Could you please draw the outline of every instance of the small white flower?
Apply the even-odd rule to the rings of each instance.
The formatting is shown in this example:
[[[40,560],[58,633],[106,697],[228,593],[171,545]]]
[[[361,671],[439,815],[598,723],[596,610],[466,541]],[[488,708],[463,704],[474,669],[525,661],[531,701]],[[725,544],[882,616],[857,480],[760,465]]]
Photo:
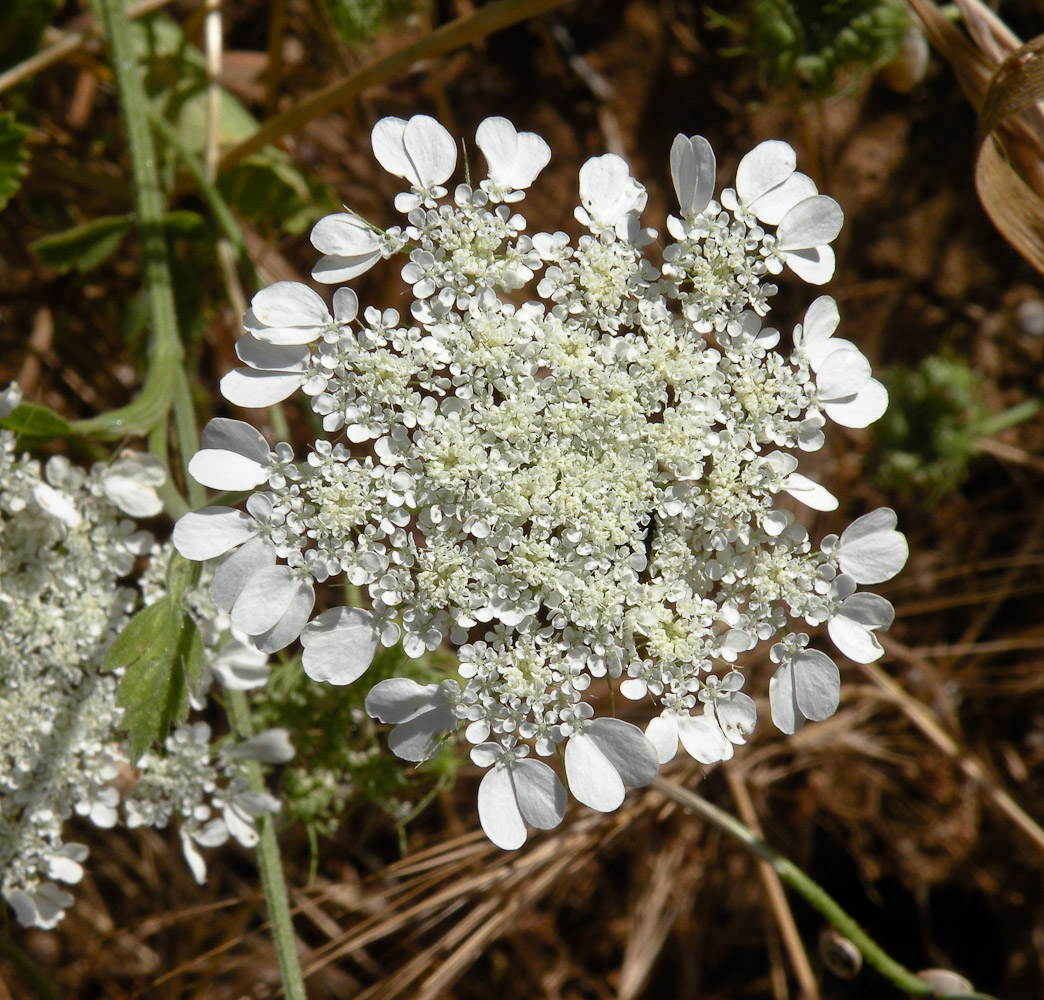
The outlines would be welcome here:
[[[377,122],[371,133],[371,142],[375,157],[385,170],[410,182],[412,192],[396,195],[395,208],[405,214],[422,205],[434,207],[435,200],[447,194],[443,185],[452,174],[456,164],[456,145],[450,133],[432,117],[417,114],[407,121],[393,117],[386,117]]]
[[[157,487],[161,486],[168,480],[165,464],[153,455],[137,452],[126,452],[113,463],[102,468],[100,475],[103,492],[110,501],[130,516],[138,518],[155,516],[163,510],[163,504],[156,491]]]
[[[647,201],[647,190],[631,176],[626,161],[614,154],[606,154],[590,159],[583,164],[579,173],[581,207],[574,210],[576,219],[597,234],[612,228],[620,239],[626,239]]]
[[[526,824],[545,830],[552,829],[563,820],[567,794],[554,771],[544,763],[521,756],[528,748],[505,752],[497,743],[484,743],[471,749],[471,758],[476,765],[491,768],[481,781],[478,793],[478,809],[481,826],[487,837],[497,846],[505,850],[516,850],[524,844],[527,838]]]
[[[889,508],[880,508],[856,519],[840,536],[830,535],[823,538],[822,550],[836,559],[841,571],[860,584],[876,584],[892,579],[904,566],[910,552],[904,535],[896,529],[897,519],[895,512]]]
[[[341,213],[324,217],[314,226],[310,238],[313,246],[324,255],[312,270],[312,277],[316,280],[328,284],[345,282],[366,272],[380,259],[389,257],[403,246],[401,232],[397,227],[382,234],[353,213]]]
[[[608,812],[615,810],[623,803],[626,787],[641,787],[652,781],[658,771],[659,759],[656,748],[637,726],[612,718],[592,719],[568,739],[565,752],[565,767],[571,793],[579,801],[599,811]]]
[[[490,117],[480,123],[476,135],[476,142],[487,161],[489,179],[481,183],[482,190],[486,191],[492,201],[516,202],[522,199],[524,190],[529,188],[550,159],[550,147],[540,136],[529,132],[518,132],[510,121],[501,117]]]
[[[683,219],[690,222],[705,210],[713,198],[716,175],[716,159],[709,142],[701,136],[686,137],[680,133],[675,139],[671,149],[670,160],[672,179]]]
[[[875,661],[885,652],[874,634],[876,630],[888,630],[894,619],[894,609],[890,602],[878,595],[864,592],[854,593],[856,581],[852,576],[841,575],[833,583],[835,599],[839,601],[828,622],[828,632],[835,646],[845,655],[856,662],[867,663]]]
[[[285,763],[294,758],[295,752],[287,730],[281,727],[276,727],[261,732],[236,745],[230,752],[229,757],[234,760],[252,760],[271,765]]]
[[[22,927],[35,927],[45,930],[54,929],[65,915],[65,910],[73,904],[74,898],[52,882],[42,882],[32,891],[18,889],[9,893],[6,897]]]
[[[780,665],[768,684],[772,721],[783,733],[792,734],[807,721],[824,721],[836,712],[840,698],[840,674],[836,665],[828,656],[818,650],[803,648],[796,644],[776,643],[770,651],[770,659]],[[807,637],[802,634],[797,639],[807,641]]]
[[[313,290],[300,282],[280,281],[256,293],[243,319],[244,328],[257,340],[279,346],[307,344],[316,341],[325,333],[354,320],[358,307],[358,300],[351,289],[339,289],[334,298],[334,312],[332,316],[323,299]]]
[[[426,761],[439,747],[438,736],[452,729],[456,721],[452,707],[451,695],[455,688],[458,695],[459,689],[452,680],[439,685],[433,684],[421,685],[412,679],[399,677],[385,679],[372,687],[365,700],[366,711],[373,718],[394,726],[388,740],[389,748],[400,758],[413,761]]]
[[[189,462],[189,473],[201,484],[217,490],[249,490],[268,480],[274,456],[263,436],[249,424],[225,418],[213,418],[205,427],[201,436],[201,448]]]

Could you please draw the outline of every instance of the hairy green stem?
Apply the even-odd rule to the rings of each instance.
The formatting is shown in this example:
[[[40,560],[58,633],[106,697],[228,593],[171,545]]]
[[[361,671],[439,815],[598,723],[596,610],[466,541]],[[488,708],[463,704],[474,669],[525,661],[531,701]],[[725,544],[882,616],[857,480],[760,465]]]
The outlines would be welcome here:
[[[985,994],[943,993],[891,958],[840,906],[825,890],[790,861],[759,838],[738,819],[682,786],[662,777],[656,777],[650,785],[667,797],[733,837],[752,853],[769,864],[784,883],[801,896],[828,921],[837,931],[857,948],[864,960],[898,988],[911,996],[930,998],[934,1000],[995,1000]]]
[[[148,122],[147,100],[139,74],[139,68],[123,0],[93,0],[96,13],[107,34],[126,133],[143,258],[143,276],[146,287],[151,322],[146,379],[139,396],[127,406],[72,424],[74,432],[110,440],[128,435],[143,435],[165,420],[169,412],[174,386],[171,373],[181,365],[182,355],[163,222],[165,199],[160,185],[151,133]]]
[[[272,817],[267,814],[258,819],[260,838],[256,849],[275,950],[286,1000],[307,1000],[297,952],[288,896]],[[248,702],[244,692],[227,691],[227,711],[234,730],[240,738],[248,738],[254,733]],[[264,784],[259,763],[247,762],[249,784],[252,791],[264,791]]]

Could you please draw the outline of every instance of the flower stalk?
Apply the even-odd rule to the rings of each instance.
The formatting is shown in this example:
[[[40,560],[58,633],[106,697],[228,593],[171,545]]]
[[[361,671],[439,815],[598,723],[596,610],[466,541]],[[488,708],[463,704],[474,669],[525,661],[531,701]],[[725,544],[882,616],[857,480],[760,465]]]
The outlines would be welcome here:
[[[865,961],[898,988],[913,997],[930,997],[936,1000],[994,1000],[987,995],[980,993],[938,993],[936,988],[891,958],[827,892],[793,863],[758,837],[738,819],[682,786],[663,777],[656,777],[649,785],[668,798],[734,838],[755,856],[768,863],[782,881],[821,914],[838,932],[855,946]]]

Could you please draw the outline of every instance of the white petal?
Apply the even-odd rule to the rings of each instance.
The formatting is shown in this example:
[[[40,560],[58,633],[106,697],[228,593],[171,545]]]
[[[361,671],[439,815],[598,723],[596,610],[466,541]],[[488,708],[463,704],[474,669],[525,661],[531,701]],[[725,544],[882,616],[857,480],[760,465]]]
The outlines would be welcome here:
[[[787,180],[768,191],[749,206],[761,222],[768,225],[778,225],[787,212],[799,202],[817,194],[816,185],[807,175],[795,172]]]
[[[52,487],[46,483],[40,482],[33,487],[33,496],[39,506],[43,511],[72,528],[78,527],[82,521],[82,517],[69,496],[65,493]]]
[[[243,363],[251,368],[264,371],[287,372],[299,372],[305,370],[309,356],[309,349],[303,345],[279,345],[259,339],[250,333],[246,333],[237,340],[235,347],[236,354]]]
[[[795,695],[797,706],[806,719],[813,721],[822,721],[833,715],[839,705],[840,693],[840,674],[836,665],[826,654],[814,649],[804,649],[797,653],[793,660]]]
[[[247,645],[237,639],[233,639],[222,648],[211,662],[211,670],[220,685],[229,690],[253,690],[264,685],[270,673],[268,657],[252,646]]]
[[[228,612],[232,609],[242,590],[257,574],[275,563],[276,553],[274,546],[265,538],[258,536],[253,538],[226,558],[215,571],[210,585],[209,592],[212,600],[219,609]]]
[[[286,728],[276,727],[257,734],[237,745],[230,756],[238,760],[254,760],[262,763],[274,765],[287,762],[294,757],[295,753]]]
[[[504,850],[514,850],[520,848],[527,840],[527,830],[516,799],[514,787],[507,765],[499,765],[493,767],[482,779],[478,792],[478,810],[481,827],[490,841]]]
[[[905,536],[894,528],[897,522],[895,512],[888,508],[881,508],[857,519],[842,534],[837,550],[838,559],[842,572],[853,577],[860,584],[871,584],[883,582],[895,576],[905,565],[909,552]]]
[[[567,795],[557,775],[548,765],[536,760],[523,758],[508,766],[514,784],[516,800],[523,820],[536,828],[545,830],[552,829],[561,823],[564,816]]]
[[[241,490],[250,489],[267,481],[270,451],[266,441],[258,431],[244,422],[222,418],[214,418],[204,428],[201,441],[202,449],[194,455],[189,464],[189,472],[200,484],[219,490]]]
[[[864,387],[871,377],[871,366],[861,352],[854,348],[834,349],[828,354],[819,367],[816,379],[817,392],[822,403],[855,395]]]
[[[328,284],[335,284],[345,282],[370,270],[383,257],[379,251],[374,251],[366,254],[355,256],[342,256],[328,255],[321,258],[311,271],[311,276],[317,281]]]
[[[322,298],[312,289],[300,282],[279,281],[259,291],[251,301],[251,310],[256,319],[266,327],[275,328],[308,327],[322,327],[331,321],[331,316]]]
[[[398,758],[417,762],[424,761],[436,751],[439,745],[435,736],[453,730],[456,719],[448,703],[435,707],[414,718],[395,726],[389,736],[388,741],[389,748]]]
[[[300,580],[291,568],[285,565],[268,566],[256,574],[245,583],[231,610],[232,625],[253,637],[266,632],[279,622],[297,596]]]
[[[624,784],[616,769],[599,748],[595,741],[584,732],[579,732],[571,736],[566,745],[564,759],[570,791],[574,798],[586,805],[601,812],[612,812],[621,805],[625,796]]]
[[[783,483],[783,489],[796,499],[812,509],[822,511],[832,511],[837,509],[839,505],[838,499],[822,486],[810,480],[798,473],[791,473]]]
[[[315,600],[314,589],[309,581],[299,580],[286,609],[275,624],[267,630],[254,636],[258,649],[264,653],[273,653],[296,640],[307,623],[313,609]]]
[[[679,133],[672,146],[670,160],[673,183],[683,217],[690,220],[705,209],[713,196],[716,176],[716,162],[712,147],[703,136],[687,137]]]
[[[679,740],[678,729],[673,715],[669,717],[661,715],[653,718],[648,725],[645,732],[646,737],[651,741],[656,749],[659,762],[665,764],[672,760],[676,754]]]
[[[838,203],[828,196],[818,195],[802,201],[789,210],[777,228],[777,240],[782,250],[799,250],[815,248],[831,243],[837,236],[843,224],[843,213]]]
[[[641,787],[649,783],[657,774],[659,761],[656,749],[651,742],[637,726],[614,718],[600,718],[591,722],[584,731],[616,770],[624,784],[630,787]]]
[[[162,511],[163,504],[155,489],[166,481],[166,469],[164,464],[154,456],[146,454],[131,454],[121,457],[102,473],[102,488],[107,498],[128,515],[138,518],[154,516]]]
[[[760,198],[771,189],[785,182],[796,168],[796,153],[787,143],[777,140],[770,140],[761,143],[743,157],[737,169],[736,182],[736,189],[743,202],[748,205]]]
[[[198,849],[186,831],[181,829],[180,833],[183,855],[196,883],[202,886],[206,880],[206,864]]]
[[[641,211],[646,205],[647,193],[642,185],[630,177],[628,164],[616,154],[604,154],[590,159],[583,164],[579,173],[581,202],[593,220],[595,229],[618,226],[625,221],[628,213]]]
[[[518,134],[516,128],[508,119],[501,117],[490,117],[481,122],[476,133],[476,142],[487,161],[489,178],[497,188],[504,190],[514,188],[511,178],[518,152]]]
[[[314,680],[339,685],[351,683],[363,674],[373,660],[379,641],[379,635],[371,613],[362,609],[341,607],[329,610],[318,616],[302,631],[301,640],[304,649],[302,664],[307,675]]]
[[[434,707],[447,702],[438,685],[433,683],[424,686],[409,678],[401,677],[394,677],[380,681],[372,687],[365,699],[365,708],[368,715],[384,723],[401,724],[416,718],[428,712]]]
[[[321,253],[343,257],[360,257],[379,251],[381,246],[381,236],[359,217],[348,213],[340,213],[327,216],[318,221],[310,233],[311,244]]]
[[[804,718],[797,707],[794,683],[794,672],[790,661],[781,664],[769,682],[769,692],[771,715],[774,725],[783,733],[791,735],[804,724]]]
[[[889,400],[887,390],[883,384],[876,379],[870,378],[857,394],[847,399],[819,403],[832,421],[841,426],[853,428],[864,428],[878,420],[886,412]]]
[[[678,731],[681,742],[687,753],[700,763],[709,764],[731,759],[734,753],[733,744],[725,737],[712,712],[697,716],[681,716],[678,720]]]
[[[882,656],[884,651],[874,635],[863,626],[851,620],[842,614],[838,614],[828,621],[828,634],[838,650],[850,659],[858,663],[867,663],[874,662]]]
[[[403,138],[407,122],[397,117],[385,117],[377,122],[371,132],[371,144],[376,159],[386,171],[396,176],[410,180],[415,185],[419,184],[419,179],[416,175],[415,169],[404,147]]]
[[[16,382],[11,382],[4,390],[0,391],[0,419],[10,415],[20,404],[22,400],[22,393],[20,388]]]
[[[212,506],[183,515],[175,524],[172,538],[175,548],[186,559],[201,561],[217,557],[255,536],[259,529],[257,523],[246,513],[229,507]]]
[[[730,698],[717,700],[715,709],[718,721],[724,734],[729,741],[736,744],[746,743],[745,737],[751,735],[755,729],[757,718],[757,710],[754,701],[748,696],[742,693],[734,693]]]
[[[788,251],[783,255],[786,265],[803,280],[810,284],[821,285],[829,281],[834,274],[835,266],[835,254],[830,246],[820,246],[814,248]]]
[[[424,115],[416,115],[409,119],[403,133],[403,145],[420,181],[416,186],[425,189],[441,184],[449,178],[455,168],[457,155],[456,144],[450,133],[434,118]]]
[[[308,375],[298,373],[264,372],[241,366],[228,372],[220,380],[219,385],[222,395],[234,405],[247,408],[264,408],[287,399],[307,381]]]
[[[356,294],[351,288],[341,288],[334,292],[333,301],[334,316],[337,323],[342,324],[351,323],[358,315],[359,300]]]
[[[813,370],[817,370],[819,364],[833,349],[833,345],[828,343],[839,326],[840,316],[836,302],[830,295],[822,295],[813,301],[806,310],[803,321],[800,345],[803,351],[809,358]]]

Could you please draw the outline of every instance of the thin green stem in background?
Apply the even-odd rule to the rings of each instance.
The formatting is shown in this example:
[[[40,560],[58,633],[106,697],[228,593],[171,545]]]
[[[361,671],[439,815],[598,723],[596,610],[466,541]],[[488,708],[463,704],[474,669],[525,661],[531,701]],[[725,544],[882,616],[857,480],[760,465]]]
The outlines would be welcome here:
[[[127,406],[72,424],[74,432],[110,440],[127,435],[143,435],[165,420],[169,412],[174,388],[173,372],[181,366],[182,354],[163,221],[166,204],[159,180],[153,143],[148,121],[147,100],[139,74],[139,67],[123,0],[93,0],[96,12],[107,33],[127,140],[143,259],[143,273],[150,315],[150,333],[146,378],[140,396]]]
[[[979,993],[942,993],[894,960],[875,942],[862,929],[819,884],[814,881],[799,868],[759,838],[738,819],[682,786],[662,777],[656,777],[650,785],[665,796],[736,839],[749,851],[769,864],[783,882],[802,897],[828,921],[838,932],[855,946],[865,960],[899,989],[911,996],[930,998],[934,1000],[995,1000],[987,995]]]
[[[258,819],[260,838],[256,849],[278,966],[287,1000],[307,1000],[295,940],[290,907],[272,815],[266,814]],[[254,734],[247,697],[243,691],[227,691],[227,711],[234,730],[239,738],[246,739]],[[256,761],[247,761],[248,781],[252,791],[263,792],[265,788],[260,766]]]

